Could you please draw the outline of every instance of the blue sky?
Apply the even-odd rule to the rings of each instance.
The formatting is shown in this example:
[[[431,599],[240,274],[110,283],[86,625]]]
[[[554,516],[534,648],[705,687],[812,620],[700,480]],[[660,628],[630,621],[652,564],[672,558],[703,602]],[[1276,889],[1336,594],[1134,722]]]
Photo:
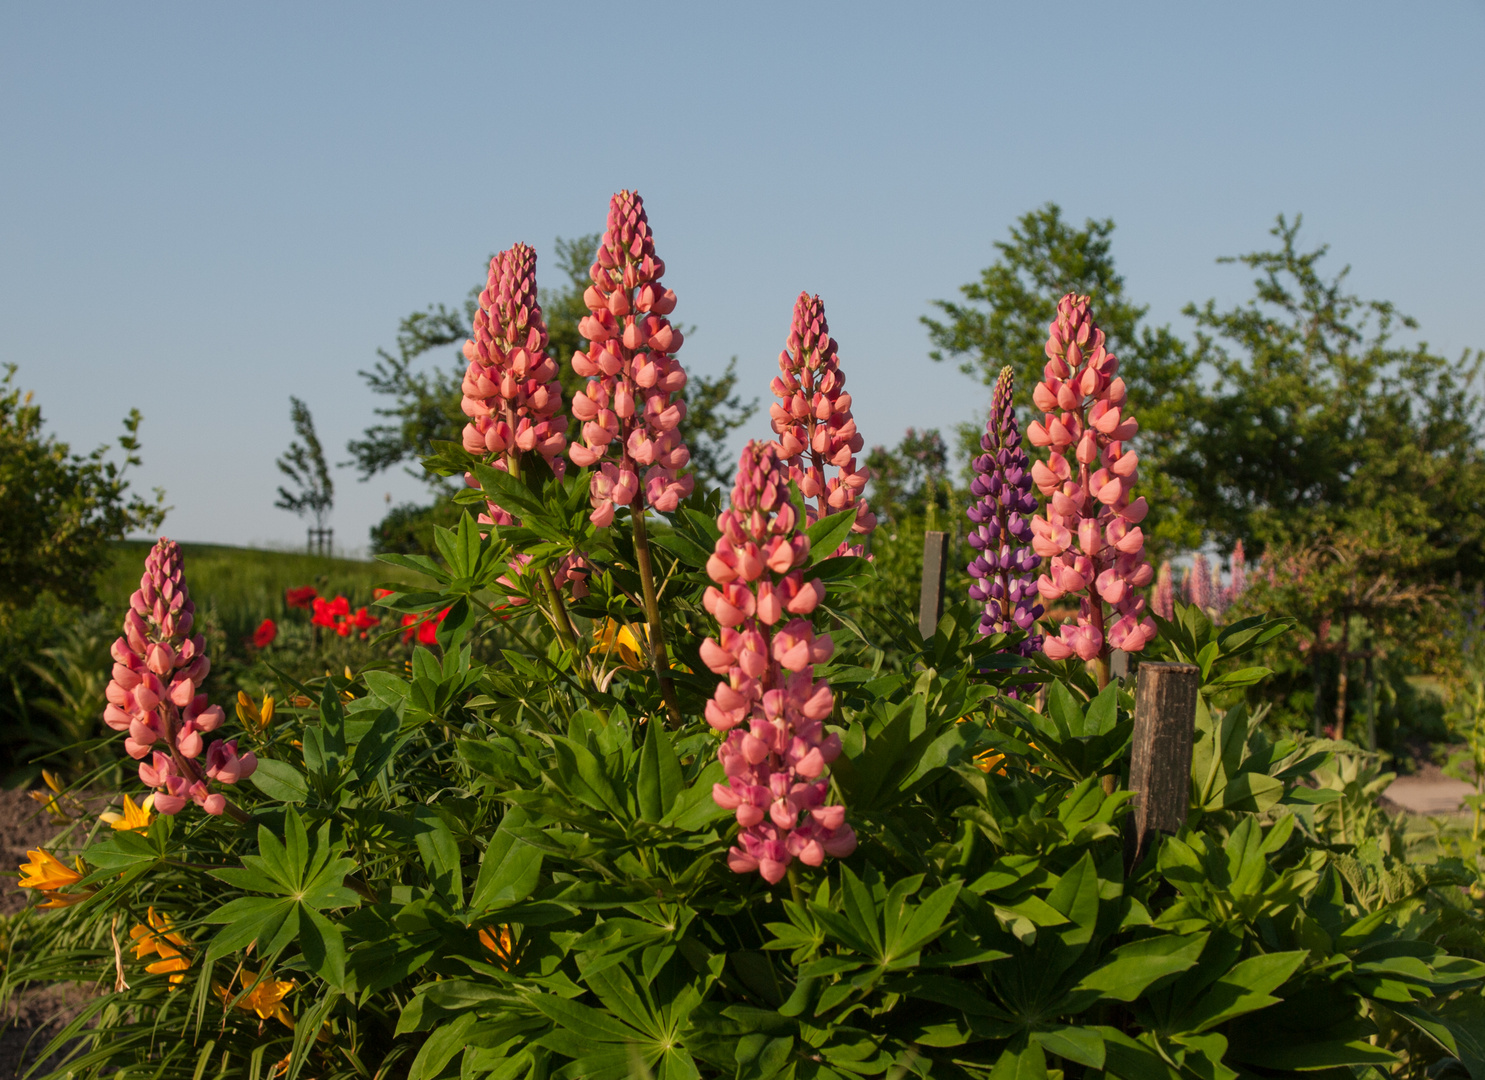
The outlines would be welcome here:
[[[246,544],[301,543],[303,523],[272,505],[279,478],[273,463],[289,442],[288,395],[304,397],[336,459],[376,405],[356,373],[394,340],[398,317],[429,302],[462,300],[491,252],[526,239],[550,262],[553,239],[601,229],[610,193],[631,186],[644,194],[681,321],[699,327],[680,355],[694,371],[713,372],[737,354],[747,393],[765,395],[799,290],[822,294],[868,443],[895,443],[907,426],[948,428],[982,411],[989,393],[950,366],[930,363],[919,317],[979,271],[1018,214],[1053,199],[1073,218],[1113,217],[1116,257],[1131,294],[1183,333],[1185,301],[1246,296],[1245,272],[1213,260],[1262,246],[1277,212],[1305,214],[1305,241],[1328,244],[1360,293],[1390,299],[1422,322],[1422,336],[1448,356],[1485,343],[1478,312],[1485,275],[1485,5],[1479,1],[1415,5],[1305,3],[1052,5],[716,4],[11,4],[0,7],[0,362],[16,363],[57,435],[84,449],[113,437],[131,405],[145,413],[143,487],[163,486],[173,507],[164,531],[178,539]],[[337,540],[358,548],[386,503],[420,496],[419,482],[397,473],[362,483],[338,470]]]

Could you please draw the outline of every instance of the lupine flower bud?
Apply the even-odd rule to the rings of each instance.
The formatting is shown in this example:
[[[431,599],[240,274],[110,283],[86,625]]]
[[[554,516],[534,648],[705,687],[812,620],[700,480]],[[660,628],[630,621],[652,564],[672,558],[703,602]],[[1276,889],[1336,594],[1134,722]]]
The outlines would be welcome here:
[[[825,595],[819,580],[804,582],[802,566],[810,551],[788,491],[789,476],[776,444],[749,443],[742,453],[730,507],[718,517],[720,536],[707,568],[715,585],[707,589],[702,602],[723,629],[701,645],[701,657],[711,671],[724,678],[704,710],[708,724],[727,735],[719,754],[729,780],[713,787],[716,804],[734,812],[741,830],[727,861],[736,873],[759,872],[770,884],[780,881],[793,858],[818,867],[826,855],[843,857],[855,850],[856,838],[840,806],[824,806],[829,787],[824,768],[840,754],[840,736],[825,733],[824,722],[835,706],[828,683],[813,678],[814,665],[825,662],[835,649],[829,634],[816,634],[807,616]]]
[[[840,372],[837,342],[830,336],[822,301],[802,292],[796,300],[788,343],[778,360],[781,374],[772,381],[771,388],[780,401],[771,407],[772,427],[779,437],[780,456],[807,501],[809,522],[855,506],[858,513],[851,533],[863,536],[875,529],[876,520],[862,494],[871,473],[852,456],[864,446],[851,412],[851,395],[844,390],[844,375]],[[863,544],[843,544],[835,554],[863,554]]]
[[[1124,381],[1117,377],[1118,360],[1104,348],[1105,337],[1089,315],[1089,297],[1063,296],[1045,348],[1048,363],[1032,397],[1045,416],[1029,425],[1026,438],[1035,446],[1049,448],[1048,460],[1032,466],[1033,481],[1048,500],[1045,517],[1032,518],[1034,551],[1051,561],[1037,583],[1043,600],[1049,602],[1077,594],[1080,607],[1076,621],[1059,627],[1059,637],[1046,639],[1042,650],[1052,659],[1106,659],[1113,648],[1137,652],[1157,633],[1138,590],[1151,581],[1154,572],[1144,556],[1141,523],[1148,509],[1144,498],[1129,499],[1137,474],[1138,455],[1123,448],[1139,427],[1126,406]],[[1113,608],[1113,623],[1106,622],[1105,603]]]
[[[1030,632],[1044,608],[1035,602],[1035,572],[1041,559],[1031,548],[1032,537],[1031,518],[1037,510],[1027,454],[1023,448],[1013,406],[1013,370],[1006,366],[1000,373],[993,394],[991,411],[980,446],[987,452],[973,460],[976,475],[970,489],[976,499],[967,512],[973,525],[966,539],[978,554],[968,567],[971,600],[985,603],[979,628],[981,635],[1026,631],[1030,634],[1017,649],[1025,657],[1041,649],[1041,635]]]
[[[232,784],[252,774],[257,764],[254,754],[236,755],[235,743],[205,745],[202,736],[221,726],[225,713],[197,691],[210,669],[202,635],[191,636],[195,610],[183,578],[182,556],[178,545],[162,537],[149,554],[139,589],[132,595],[124,623],[125,634],[112,645],[113,671],[106,693],[105,722],[114,730],[128,732],[124,748],[134,759],[152,758],[148,764],[140,760],[139,777],[147,786],[157,789],[154,805],[161,814],[174,815],[192,800],[210,814],[224,813],[226,797],[210,791],[209,780]],[[208,765],[205,775],[195,762],[205,747]],[[213,770],[212,762],[230,759],[231,768]],[[151,749],[163,742],[165,753]]]
[[[607,225],[590,275],[594,283],[583,296],[591,314],[578,325],[590,348],[573,354],[572,369],[590,382],[574,396],[572,414],[582,423],[582,438],[568,449],[569,458],[580,467],[601,465],[591,480],[592,521],[601,528],[610,525],[618,508],[639,505],[670,513],[693,491],[693,476],[682,473],[690,458],[678,428],[686,409],[680,394],[688,379],[675,357],[684,337],[665,317],[675,308],[675,294],[660,283],[665,265],[654,254],[653,239],[640,195],[626,190],[612,196]]]

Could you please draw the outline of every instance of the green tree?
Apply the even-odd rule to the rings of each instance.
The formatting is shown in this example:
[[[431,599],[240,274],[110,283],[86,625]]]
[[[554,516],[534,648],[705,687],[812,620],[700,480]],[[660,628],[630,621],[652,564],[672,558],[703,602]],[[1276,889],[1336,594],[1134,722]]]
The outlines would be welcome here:
[[[323,529],[326,518],[333,507],[334,488],[322,447],[316,433],[311,413],[306,403],[291,395],[291,418],[298,438],[292,442],[285,454],[278,459],[276,467],[298,487],[297,494],[280,485],[278,490],[279,498],[275,505],[302,517],[306,514],[312,515],[317,529]]]
[[[948,474],[948,448],[938,429],[916,430],[910,427],[897,447],[873,446],[865,461],[871,473],[870,507],[882,524],[895,524],[912,517],[941,516],[957,511],[959,500]]]
[[[112,560],[109,545],[134,530],[154,530],[164,521],[163,492],[157,489],[153,503],[130,493],[125,470],[140,463],[138,433],[142,416],[131,409],[118,444],[125,454],[122,464],[109,460],[109,446],[101,446],[86,456],[73,453],[68,445],[43,432],[42,409],[14,385],[16,365],[6,365],[0,384],[0,622],[47,592],[67,603],[91,603],[96,574]]]
[[[1316,545],[1347,536],[1375,547],[1402,546],[1394,565],[1408,567],[1410,579],[1443,582],[1458,573],[1477,581],[1485,570],[1485,463],[1480,451],[1481,403],[1477,383],[1485,353],[1467,350],[1456,363],[1431,351],[1426,343],[1403,345],[1394,336],[1418,325],[1386,301],[1364,300],[1346,290],[1347,267],[1328,280],[1317,269],[1328,248],[1302,252],[1295,246],[1302,219],[1279,217],[1272,233],[1280,248],[1218,261],[1239,263],[1257,272],[1252,299],[1223,312],[1211,301],[1184,309],[1198,327],[1193,359],[1211,376],[1212,388],[1196,413],[1186,457],[1163,463],[1192,500],[1191,516],[1225,548],[1240,538],[1257,545]]]
[[[961,371],[992,387],[1003,365],[1014,367],[1020,400],[1027,403],[1046,362],[1044,346],[1059,298],[1070,292],[1092,296],[1095,320],[1107,335],[1110,350],[1117,355],[1141,429],[1133,444],[1140,454],[1142,490],[1153,508],[1145,531],[1158,547],[1196,547],[1201,537],[1187,513],[1188,498],[1167,466],[1183,456],[1188,418],[1201,393],[1193,377],[1196,363],[1169,327],[1150,327],[1145,320],[1148,308],[1129,300],[1112,255],[1113,220],[1087,220],[1080,228],[1065,220],[1058,205],[1051,203],[1023,215],[1010,230],[1010,240],[995,242],[999,257],[981,272],[980,279],[961,286],[962,301],[934,301],[944,318],[923,317],[933,346],[932,360],[959,359]],[[967,424],[960,434],[964,450],[977,446],[981,428]]]

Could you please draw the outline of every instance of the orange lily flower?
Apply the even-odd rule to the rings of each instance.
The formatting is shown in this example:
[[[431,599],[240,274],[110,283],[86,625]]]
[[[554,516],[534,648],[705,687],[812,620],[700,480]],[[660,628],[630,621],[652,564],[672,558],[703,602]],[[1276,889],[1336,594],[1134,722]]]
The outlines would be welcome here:
[[[479,931],[478,938],[481,944],[494,955],[501,968],[508,968],[513,956],[513,941],[508,925],[501,925],[498,929],[498,935],[493,928],[486,928]]]
[[[173,925],[167,914],[158,913],[152,906],[147,909],[148,926],[141,924],[130,929],[130,936],[134,942],[135,958],[141,960],[151,955],[158,955],[160,959],[146,966],[146,971],[153,974],[168,974],[172,989],[184,980],[184,972],[190,968],[190,960],[180,951],[190,947],[189,941],[173,930]]]
[[[68,822],[71,818],[61,804],[60,797],[65,791],[55,775],[48,770],[42,769],[42,778],[50,792],[42,790],[28,792],[29,797],[42,805],[53,822],[60,824]]]
[[[61,893],[59,889],[76,884],[85,876],[80,858],[76,862],[77,870],[68,867],[44,849],[27,851],[28,862],[20,865],[21,878],[18,883],[18,887],[37,889],[47,898],[40,906],[51,909],[69,906],[80,902],[94,895],[93,889],[77,893]]]
[[[237,996],[236,1007],[242,1010],[256,1013],[261,1020],[275,1018],[292,1030],[295,1026],[294,1017],[283,1004],[284,998],[296,988],[296,982],[277,980],[265,972],[260,982],[258,973],[243,969],[240,975],[240,986],[247,992],[239,997],[217,983],[213,987],[214,991],[226,1006]]]

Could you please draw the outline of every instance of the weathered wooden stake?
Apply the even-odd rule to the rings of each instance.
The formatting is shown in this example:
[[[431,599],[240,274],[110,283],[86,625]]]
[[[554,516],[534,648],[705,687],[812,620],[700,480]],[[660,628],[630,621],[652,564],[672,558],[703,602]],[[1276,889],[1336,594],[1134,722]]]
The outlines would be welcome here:
[[[1195,715],[1199,686],[1199,670],[1194,664],[1143,662],[1138,669],[1129,788],[1135,793],[1133,813],[1126,819],[1126,867],[1134,867],[1149,850],[1154,832],[1176,833],[1186,821],[1189,798]]]
[[[920,594],[919,625],[922,637],[927,640],[933,637],[943,608],[943,598],[948,557],[948,535],[943,531],[926,531],[924,543],[923,570]]]

